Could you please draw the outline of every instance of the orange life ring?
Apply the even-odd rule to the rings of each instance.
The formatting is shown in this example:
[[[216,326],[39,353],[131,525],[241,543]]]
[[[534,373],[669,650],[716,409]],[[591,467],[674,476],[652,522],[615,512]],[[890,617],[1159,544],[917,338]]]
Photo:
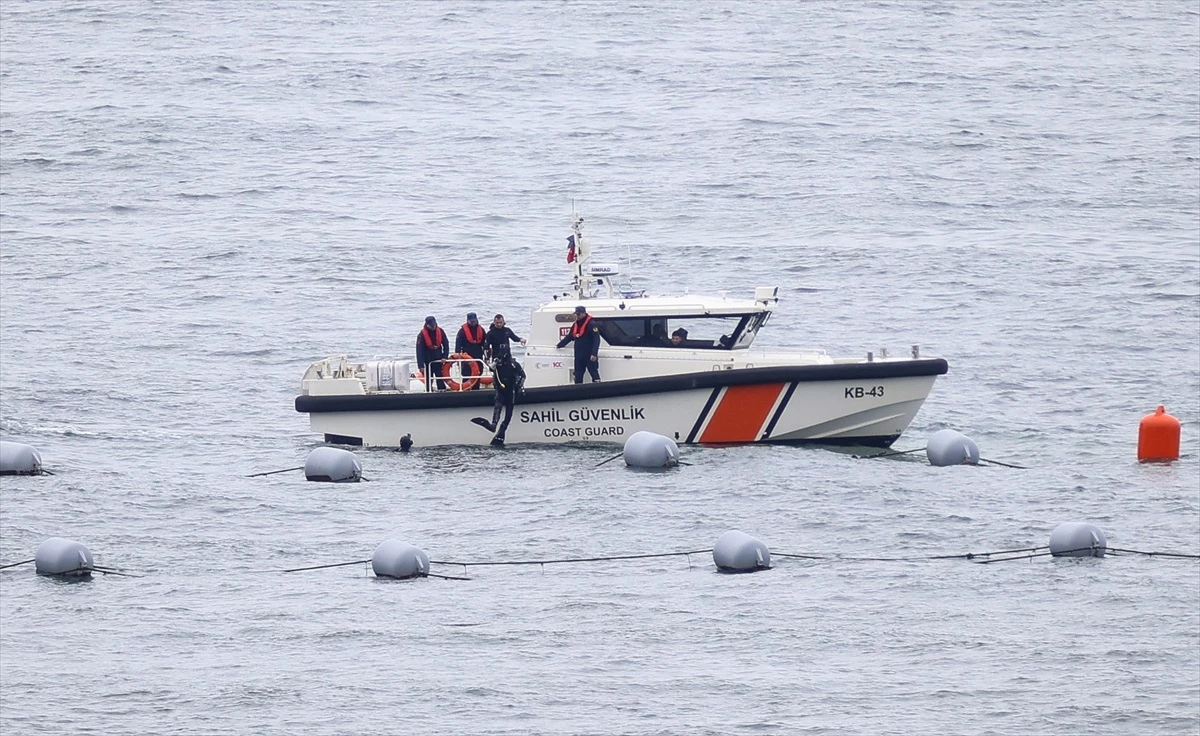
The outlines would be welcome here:
[[[465,391],[473,389],[478,382],[481,369],[479,365],[471,355],[463,353],[456,353],[449,356],[449,360],[443,363],[441,371],[441,377],[450,391]],[[455,365],[460,366],[460,374],[463,379],[461,383],[451,377],[451,368]],[[464,360],[468,362],[455,363],[456,360]],[[470,378],[465,374],[470,371]]]

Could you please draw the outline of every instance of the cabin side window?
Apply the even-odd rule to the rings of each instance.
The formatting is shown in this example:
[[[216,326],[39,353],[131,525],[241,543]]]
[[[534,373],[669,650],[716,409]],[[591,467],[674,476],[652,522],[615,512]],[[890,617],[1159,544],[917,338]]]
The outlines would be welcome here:
[[[630,347],[656,347],[680,349],[726,350],[748,348],[758,329],[765,320],[766,312],[744,315],[713,316],[709,315],[656,317],[594,318],[604,342],[610,346]]]

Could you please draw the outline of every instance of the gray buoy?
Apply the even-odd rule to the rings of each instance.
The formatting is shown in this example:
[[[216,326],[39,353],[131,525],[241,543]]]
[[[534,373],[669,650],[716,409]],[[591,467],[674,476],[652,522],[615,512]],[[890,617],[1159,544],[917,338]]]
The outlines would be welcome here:
[[[637,431],[627,439],[624,446],[623,454],[626,465],[630,467],[647,468],[656,468],[673,467],[679,464],[679,452],[677,444],[671,439],[665,436],[646,431]]]
[[[91,575],[93,564],[92,554],[83,544],[70,540],[56,537],[46,539],[39,545],[35,554],[35,565],[37,574],[50,576],[59,575],[70,577],[86,577]]]
[[[979,451],[975,442],[959,432],[949,429],[937,431],[928,441],[926,449],[926,454],[931,465],[942,467],[947,466],[966,464],[978,465],[979,461]]]
[[[424,551],[412,545],[393,539],[383,541],[377,548],[372,555],[372,570],[376,576],[400,579],[428,576],[429,559]]]
[[[732,530],[720,536],[713,548],[713,560],[719,571],[726,572],[752,572],[757,570],[770,568],[770,552],[763,542],[740,531]]]
[[[323,482],[357,482],[361,480],[362,472],[360,461],[354,453],[341,449],[329,447],[321,447],[313,450],[308,455],[304,469],[307,480]]]
[[[31,446],[22,443],[0,440],[0,475],[38,475],[43,473],[41,457],[37,450]]]
[[[1104,557],[1106,550],[1106,538],[1102,531],[1093,524],[1080,522],[1065,522],[1057,526],[1052,532],[1049,539],[1049,546],[1052,556],[1059,557],[1063,556],[1072,557]]]

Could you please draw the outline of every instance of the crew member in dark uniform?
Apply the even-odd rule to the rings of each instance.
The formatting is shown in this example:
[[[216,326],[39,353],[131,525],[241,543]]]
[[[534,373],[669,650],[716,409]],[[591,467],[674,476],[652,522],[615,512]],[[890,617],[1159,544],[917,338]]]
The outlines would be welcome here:
[[[585,370],[590,374],[592,382],[600,382],[598,367],[598,353],[600,345],[600,336],[598,327],[591,316],[587,312],[585,306],[580,305],[575,308],[576,319],[565,337],[557,344],[557,348],[564,348],[569,342],[574,342],[574,383],[579,384],[583,383],[583,375]]]
[[[525,376],[525,372],[518,362],[513,358],[506,342],[504,352],[492,363],[493,375],[493,385],[496,391],[492,419],[489,423],[484,417],[475,417],[470,421],[496,434],[490,442],[494,446],[504,445],[506,431],[511,421],[516,394],[522,391]],[[504,417],[503,422],[499,420],[503,409]]]
[[[461,327],[457,334],[454,353],[464,353],[478,360],[484,360],[486,333],[484,329],[479,323],[475,312],[469,312],[466,316],[467,320]]]
[[[419,369],[423,372],[428,380],[438,367],[436,361],[445,360],[449,354],[449,343],[445,332],[437,324],[435,317],[429,315],[425,321],[425,325],[418,334],[416,344],[416,354]],[[429,385],[437,385],[435,382]]]
[[[479,323],[475,312],[468,312],[467,320],[461,327],[456,336],[454,354],[459,355],[468,355],[476,360],[484,360],[486,345],[486,333],[484,329]],[[482,372],[483,368],[482,364],[461,363],[460,367],[464,378],[470,375],[477,375]],[[471,388],[475,390],[483,388],[478,380]]]
[[[509,328],[505,324],[505,319],[502,314],[496,314],[493,323],[488,330],[486,341],[486,354],[493,362],[506,355],[511,355],[511,349],[510,342],[519,342],[523,345],[526,344],[526,339],[519,337]]]

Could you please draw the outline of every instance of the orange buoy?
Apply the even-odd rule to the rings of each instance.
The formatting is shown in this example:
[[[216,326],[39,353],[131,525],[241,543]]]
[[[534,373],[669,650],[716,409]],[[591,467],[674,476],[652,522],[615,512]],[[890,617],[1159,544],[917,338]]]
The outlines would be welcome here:
[[[1178,419],[1167,413],[1164,406],[1159,405],[1155,413],[1146,416],[1140,421],[1138,447],[1138,462],[1175,460],[1179,459],[1181,426]]]

